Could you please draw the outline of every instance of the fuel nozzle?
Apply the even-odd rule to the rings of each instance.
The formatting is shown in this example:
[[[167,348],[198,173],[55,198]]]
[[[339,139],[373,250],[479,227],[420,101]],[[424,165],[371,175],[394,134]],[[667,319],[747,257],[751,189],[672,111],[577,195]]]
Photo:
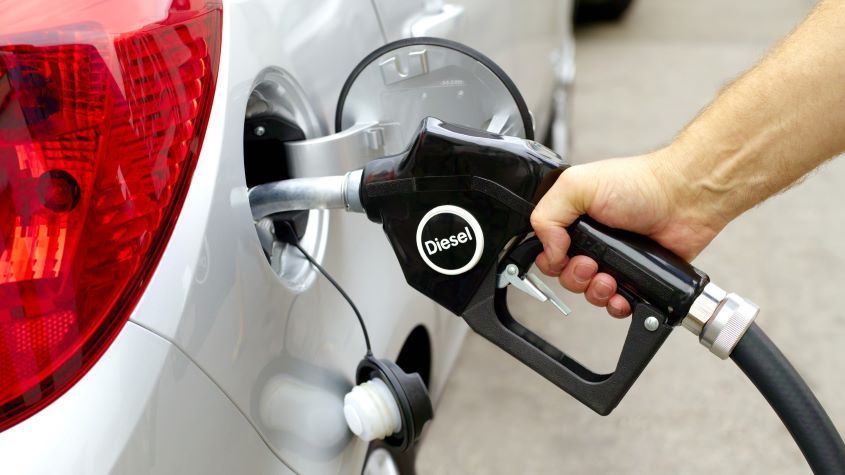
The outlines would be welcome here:
[[[248,194],[255,220],[280,212],[300,209],[339,208],[366,213],[370,220],[382,225],[408,284],[466,321],[471,328],[600,414],[609,414],[633,384],[675,326],[682,324],[700,337],[701,343],[722,359],[728,357],[751,324],[759,309],[753,304],[712,284],[703,272],[647,237],[608,227],[584,215],[566,228],[571,239],[569,255],[587,255],[599,263],[599,270],[615,277],[620,293],[632,304],[632,321],[615,371],[610,375],[594,373],[522,325],[511,315],[506,298],[509,287],[550,302],[565,315],[569,309],[546,287],[527,272],[543,248],[537,237],[531,237],[530,212],[569,164],[541,145],[529,140],[497,135],[428,118],[403,153],[370,161],[361,169],[339,176],[295,179],[254,187]],[[364,438],[383,437],[405,448],[417,438],[421,424],[407,425],[423,412],[405,411],[402,396],[407,391],[395,391],[391,400],[375,376],[394,389],[400,380],[382,376],[396,372],[367,370],[356,379],[360,385],[350,396],[346,413],[351,429]],[[402,410],[401,424],[396,425],[394,399]],[[366,359],[364,365],[375,365],[374,359]]]

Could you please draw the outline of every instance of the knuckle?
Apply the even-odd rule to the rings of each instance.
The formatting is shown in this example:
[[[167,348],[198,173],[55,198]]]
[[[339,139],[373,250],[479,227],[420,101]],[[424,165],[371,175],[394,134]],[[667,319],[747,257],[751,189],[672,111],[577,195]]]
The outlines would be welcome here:
[[[583,293],[586,287],[578,284],[565,272],[559,276],[559,281],[562,286],[569,291],[575,293]]]
[[[591,304],[595,306],[601,307],[605,306],[601,299],[594,295],[590,292],[586,292],[585,295],[586,300]]]
[[[608,302],[608,297],[603,297],[599,295],[594,291],[588,291],[587,293],[588,301],[593,304],[600,307],[605,307]]]
[[[579,294],[580,293],[586,293],[586,292],[588,288],[588,284],[582,284],[574,283],[573,286]]]
[[[545,227],[549,221],[545,208],[541,202],[536,206],[534,210],[531,214],[529,220],[532,227],[536,229],[541,229]]]

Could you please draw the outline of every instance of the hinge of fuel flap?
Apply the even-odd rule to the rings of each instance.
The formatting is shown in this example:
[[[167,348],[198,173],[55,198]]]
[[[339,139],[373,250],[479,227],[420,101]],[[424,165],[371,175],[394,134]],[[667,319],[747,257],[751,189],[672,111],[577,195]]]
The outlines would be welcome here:
[[[306,140],[285,143],[289,171],[292,178],[312,177],[336,175],[360,168],[369,161],[387,155],[386,150],[401,150],[404,145],[398,133],[398,123],[359,123],[343,131],[327,136]]]

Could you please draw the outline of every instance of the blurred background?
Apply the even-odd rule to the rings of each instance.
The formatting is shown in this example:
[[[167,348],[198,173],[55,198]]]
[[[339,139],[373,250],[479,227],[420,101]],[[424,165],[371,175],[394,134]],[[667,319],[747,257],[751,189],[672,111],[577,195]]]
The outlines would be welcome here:
[[[676,330],[617,409],[608,418],[597,415],[478,336],[470,334],[423,445],[418,464],[419,473],[683,473],[687,474],[810,473],[807,464],[772,410],[732,362],[716,359],[685,329]],[[646,152],[667,143],[722,87],[750,67],[808,13],[814,2],[807,0],[688,1],[668,0],[637,0],[622,22],[579,27],[577,31],[577,76],[574,98],[573,163]],[[799,370],[843,433],[845,429],[845,304],[837,299],[845,293],[845,214],[842,210],[845,164],[836,159],[788,192],[774,198],[734,221],[695,262],[717,283],[758,303],[762,309],[757,321]],[[548,306],[514,299],[513,310],[530,327],[595,370],[613,371],[629,321],[617,321],[561,289],[559,294],[575,311],[565,320]]]

